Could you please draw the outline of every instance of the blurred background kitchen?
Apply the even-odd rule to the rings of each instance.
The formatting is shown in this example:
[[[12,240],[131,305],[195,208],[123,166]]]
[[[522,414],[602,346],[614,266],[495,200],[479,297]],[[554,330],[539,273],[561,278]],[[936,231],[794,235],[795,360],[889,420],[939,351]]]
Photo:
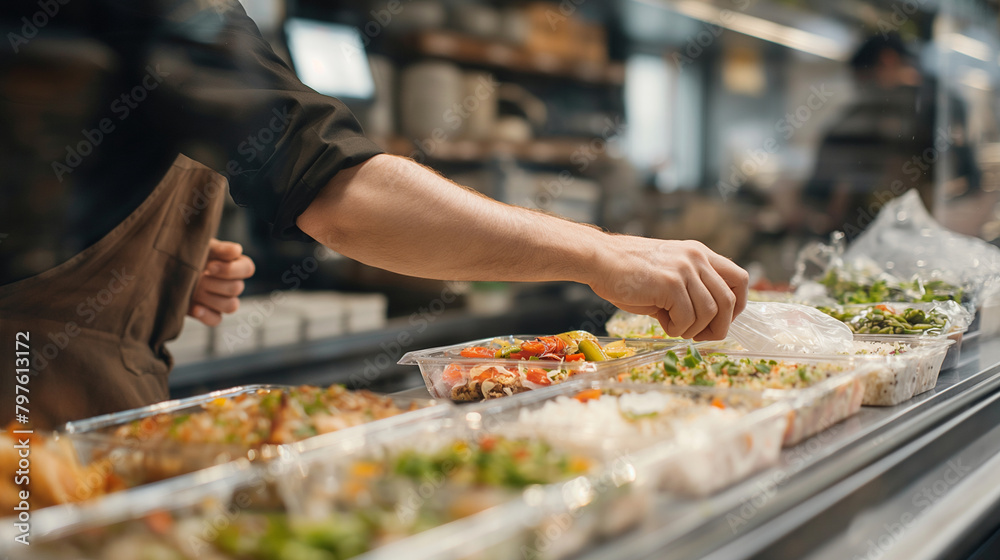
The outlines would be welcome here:
[[[841,230],[851,239],[863,230],[887,200],[916,188],[937,219],[952,229],[995,242],[1000,238],[1000,103],[1000,8],[998,0],[563,0],[559,3],[419,0],[241,0],[262,31],[308,86],[346,101],[385,151],[417,159],[456,181],[505,202],[543,210],[619,232],[666,238],[694,238],[750,269],[756,288],[783,287],[792,275],[798,249]],[[191,321],[172,348],[179,365],[171,380],[176,395],[241,381],[340,382],[389,390],[421,384],[416,371],[394,365],[404,351],[513,332],[551,332],[583,327],[598,333],[612,310],[581,286],[435,282],[395,275],[340,257],[320,246],[271,240],[265,226],[230,202],[219,237],[240,241],[259,266],[241,310],[214,330]]]

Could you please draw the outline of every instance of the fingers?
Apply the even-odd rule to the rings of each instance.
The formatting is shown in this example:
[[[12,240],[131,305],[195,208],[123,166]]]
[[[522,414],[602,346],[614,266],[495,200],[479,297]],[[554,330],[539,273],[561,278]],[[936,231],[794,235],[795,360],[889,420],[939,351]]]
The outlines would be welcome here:
[[[692,303],[694,310],[695,319],[683,333],[683,338],[693,338],[707,328],[711,322],[715,320],[721,307],[715,302],[715,296],[704,283],[702,276],[709,276],[705,272],[689,281],[687,293]]]
[[[733,312],[738,298],[727,284],[715,271],[704,271],[700,277],[709,291],[717,307],[717,311],[712,320],[708,323],[707,328],[695,334],[692,338],[699,340],[720,340],[724,338],[734,317]]]
[[[213,260],[232,261],[242,255],[242,247],[239,243],[218,240],[213,238],[209,244],[209,253],[208,260]]]
[[[244,254],[237,258],[228,262],[219,260],[209,260],[206,269],[207,275],[215,278],[227,280],[242,280],[251,277],[255,271],[255,266],[252,260]]]
[[[239,306],[239,299],[235,297],[222,296],[206,292],[202,290],[196,293],[192,300],[192,305],[200,305],[217,312],[229,314],[238,310]]]
[[[241,295],[245,288],[245,283],[241,280],[228,280],[206,275],[199,279],[198,289],[208,293],[226,297],[237,297]]]
[[[676,337],[682,337],[697,320],[694,305],[687,290],[679,290],[674,296],[674,300],[669,308],[664,310],[666,313],[666,323],[661,318],[661,325],[669,336]],[[658,312],[657,317],[661,316]]]
[[[734,319],[745,309],[747,300],[748,292],[749,275],[746,271],[728,259],[713,252],[709,255],[709,260],[712,266],[736,297],[736,301],[733,310],[732,319]]]
[[[217,326],[221,323],[222,315],[218,312],[210,309],[202,305],[197,304],[193,304],[188,311],[188,315],[189,315],[206,325],[212,327]]]

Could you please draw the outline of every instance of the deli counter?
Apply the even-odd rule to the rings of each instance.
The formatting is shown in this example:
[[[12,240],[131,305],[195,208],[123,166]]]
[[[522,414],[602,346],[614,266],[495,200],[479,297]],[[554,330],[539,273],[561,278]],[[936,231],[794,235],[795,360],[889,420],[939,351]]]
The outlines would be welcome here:
[[[77,454],[122,473],[117,492],[85,485],[90,492],[108,494],[80,502],[33,510],[26,524],[10,518],[3,528],[5,545],[27,531],[31,544],[4,549],[11,558],[133,558],[156,549],[172,550],[175,558],[266,558],[324,550],[332,558],[360,557],[469,558],[818,558],[994,558],[1000,510],[996,465],[1000,462],[1000,343],[978,331],[965,332],[956,361],[942,369],[933,388],[893,406],[864,406],[841,421],[834,407],[813,418],[805,408],[796,409],[808,428],[794,436],[785,430],[786,409],[747,403],[742,397],[713,396],[708,411],[754,409],[728,425],[720,417],[692,417],[716,430],[688,434],[686,447],[616,447],[629,438],[613,423],[570,415],[560,418],[545,407],[561,399],[578,407],[588,392],[623,395],[622,383],[569,378],[565,383],[475,403],[446,404],[432,384],[370,397],[359,409],[342,390],[292,389],[287,399],[373,414],[375,422],[304,439],[301,444],[262,446],[240,459],[242,451],[222,447],[205,456],[196,438],[180,445],[170,439],[201,409],[229,410],[258,396],[263,407],[271,386],[255,385],[211,391],[135,411],[71,423],[54,441],[31,441],[37,447],[71,443]],[[301,355],[299,370],[326,371],[292,381],[319,383],[358,381],[358,362],[348,367],[350,351],[327,343]],[[447,314],[414,345],[474,334],[489,321]],[[501,486],[529,473],[538,480],[502,497],[475,486],[455,495],[453,485],[464,476],[495,476]],[[226,387],[226,368],[248,368],[252,357],[267,367],[267,353],[178,367],[178,387],[208,367],[224,374],[216,383]],[[431,448],[453,437],[469,446],[419,460],[416,455],[384,464],[402,440]],[[360,354],[389,345],[408,329],[400,324],[345,340]],[[562,308],[562,320],[600,317],[601,305],[593,301]],[[583,477],[584,467],[602,462],[583,451],[596,443],[614,451],[598,476]],[[294,529],[273,526],[276,503],[280,510],[320,521]],[[370,500],[388,502],[392,521],[381,518],[372,534]],[[414,475],[414,487],[376,486],[373,477]],[[518,447],[518,437],[550,437],[555,432],[563,445]],[[531,322],[531,313],[499,317],[489,326],[519,327]],[[509,452],[542,470],[514,471],[497,454]],[[128,445],[107,447],[109,426],[118,437],[152,429]],[[834,393],[860,403],[862,395],[841,382]],[[222,556],[200,556],[209,544],[227,553]],[[464,471],[470,464],[493,465],[474,475]],[[416,511],[424,530],[405,527]],[[153,435],[161,426],[172,433],[166,440]],[[327,364],[310,368],[308,354]],[[35,453],[35,461],[53,460],[54,455]],[[344,511],[369,511],[353,519]],[[152,420],[173,413],[167,424]],[[674,347],[675,357],[693,350]],[[463,464],[462,453],[475,453]]]

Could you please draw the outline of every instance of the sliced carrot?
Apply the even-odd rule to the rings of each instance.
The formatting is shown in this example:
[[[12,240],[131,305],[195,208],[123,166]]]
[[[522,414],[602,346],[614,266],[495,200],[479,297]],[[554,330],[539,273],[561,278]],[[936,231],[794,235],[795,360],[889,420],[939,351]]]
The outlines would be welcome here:
[[[570,354],[565,357],[565,361],[584,361],[585,359],[584,354],[582,353],[577,353],[573,354]]]
[[[714,397],[711,402],[711,406],[721,409],[725,409],[727,407],[726,406],[718,397]]]
[[[484,347],[471,347],[460,350],[460,354],[462,357],[473,358],[495,358],[497,351],[493,349]]]
[[[600,389],[588,389],[590,390],[585,390],[578,393],[573,397],[580,402],[586,402],[590,400],[597,399],[601,398],[602,392]]]
[[[145,519],[147,525],[154,533],[161,534],[165,534],[169,532],[173,525],[174,521],[170,513],[161,510],[148,514]]]
[[[551,380],[548,376],[548,374],[544,369],[536,368],[531,368],[526,371],[525,374],[526,379],[531,382],[538,385],[551,385]]]
[[[451,386],[457,385],[463,381],[464,375],[462,367],[457,364],[449,364],[442,373],[442,381]]]

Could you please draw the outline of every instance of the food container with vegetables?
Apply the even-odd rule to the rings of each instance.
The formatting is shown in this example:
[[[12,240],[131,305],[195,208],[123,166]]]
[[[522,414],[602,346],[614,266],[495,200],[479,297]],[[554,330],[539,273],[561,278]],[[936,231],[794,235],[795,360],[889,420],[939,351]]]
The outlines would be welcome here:
[[[560,558],[573,554],[595,539],[624,531],[640,522],[651,505],[649,493],[638,489],[644,483],[627,457],[608,458],[585,448],[570,449],[559,444],[559,434],[531,435],[507,431],[508,425],[484,422],[481,413],[472,412],[410,425],[388,432],[375,432],[303,454],[290,476],[281,476],[279,484],[290,513],[297,518],[323,519],[362,507],[384,512],[393,522],[376,533],[399,529],[392,539],[423,532],[371,552],[363,558],[425,558],[470,557],[486,543],[495,546],[504,541],[510,546],[502,557],[521,556],[520,551],[532,551],[531,557]]]
[[[971,320],[970,314],[952,301],[926,303],[881,303],[866,305],[848,305],[840,307],[819,307],[820,310],[847,324],[855,334],[855,340],[872,342],[889,341],[897,337],[904,339],[945,341],[950,339],[955,343],[949,347],[941,369],[948,369],[957,365],[959,360],[963,335]]]
[[[600,453],[610,459],[627,454],[638,468],[645,469],[666,491],[679,496],[703,496],[743,479],[760,469],[774,465],[779,457],[788,419],[788,405],[764,399],[755,394],[700,388],[579,380],[557,387],[502,401],[487,401],[472,408],[482,415],[481,424],[507,434],[543,438],[558,434],[557,447],[564,449]]]
[[[610,376],[656,359],[656,352],[644,343],[597,336],[581,331],[573,331],[557,335],[545,336],[510,336],[476,340],[460,344],[407,353],[398,363],[402,365],[418,365],[428,390],[434,398],[448,398],[456,402],[473,402],[508,396],[557,384],[579,375],[599,372]]]
[[[865,390],[865,380],[871,368],[849,357],[818,357],[810,355],[791,355],[778,359],[773,356],[739,351],[718,352],[711,345],[698,347],[692,346],[682,353],[667,351],[660,360],[632,369],[617,376],[619,381],[689,386],[698,386],[754,392],[762,398],[787,401],[790,405],[789,420],[784,437],[784,446],[791,446],[857,413],[860,408]]]
[[[634,468],[624,459],[612,464],[592,454],[559,449],[542,437],[510,437],[486,431],[481,424],[456,414],[403,425],[390,432],[367,426],[342,439],[268,463],[233,462],[119,493],[102,501],[40,512],[33,528],[32,546],[14,559],[94,560],[110,558],[243,559],[252,558],[463,558],[504,559],[530,551],[532,557],[558,559],[576,553],[593,540],[624,531],[641,521],[649,510],[649,493],[636,490],[640,482]]]
[[[449,404],[427,399],[406,399],[392,398],[365,391],[351,391],[339,385],[322,388],[307,386],[248,385],[68,423],[61,430],[73,443],[84,463],[109,458],[128,487],[156,481],[244,457],[254,460],[270,459],[280,454],[280,447],[308,447],[330,439],[349,436],[351,428],[369,424],[388,429],[398,424],[448,413]]]

